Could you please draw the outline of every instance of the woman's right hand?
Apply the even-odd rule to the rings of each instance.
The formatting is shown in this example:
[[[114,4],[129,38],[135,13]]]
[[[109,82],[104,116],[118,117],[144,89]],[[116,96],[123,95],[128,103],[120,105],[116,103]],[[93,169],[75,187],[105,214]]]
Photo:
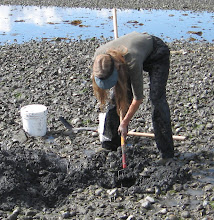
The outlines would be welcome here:
[[[122,137],[126,138],[128,131],[128,127],[124,122],[123,124],[123,120],[120,124],[119,129],[118,127],[118,132]]]

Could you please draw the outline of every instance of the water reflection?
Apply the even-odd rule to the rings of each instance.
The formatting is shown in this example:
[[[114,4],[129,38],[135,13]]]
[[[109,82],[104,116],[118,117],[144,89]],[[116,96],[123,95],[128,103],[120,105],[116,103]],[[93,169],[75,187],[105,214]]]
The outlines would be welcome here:
[[[39,40],[43,38],[76,38],[80,37],[83,39],[95,37],[114,37],[113,31],[112,10],[106,9],[98,10],[94,10],[83,8],[71,8],[49,7],[25,6],[2,6],[0,8],[0,43],[13,43],[14,41],[20,43],[34,39]],[[214,14],[206,12],[199,12],[168,10],[117,10],[118,26],[118,32],[119,36],[123,35],[132,31],[145,32],[158,36],[168,41],[176,39],[187,39],[192,38],[192,40],[205,40],[212,42],[214,38],[213,30],[214,18]]]
[[[1,31],[9,32],[11,29],[11,22],[10,11],[10,7],[6,6],[0,6],[0,31],[3,32]]]

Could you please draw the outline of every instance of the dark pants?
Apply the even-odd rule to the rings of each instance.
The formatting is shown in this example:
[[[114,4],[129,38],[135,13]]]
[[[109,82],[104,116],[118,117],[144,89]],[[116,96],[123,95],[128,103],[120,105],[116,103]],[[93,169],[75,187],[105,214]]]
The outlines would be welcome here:
[[[174,148],[173,143],[171,126],[170,113],[169,107],[166,98],[166,85],[168,77],[170,64],[169,59],[170,52],[168,47],[163,41],[156,37],[153,37],[153,51],[150,55],[145,61],[143,65],[143,70],[149,73],[150,81],[150,97],[152,108],[152,120],[154,129],[155,139],[158,148],[162,155],[162,158],[170,158],[174,156]],[[103,142],[102,145],[104,147],[112,150],[116,150],[119,145],[120,147],[120,138],[117,131],[119,124],[119,117],[116,112],[116,107],[114,106],[109,109],[106,115],[106,121],[104,131],[104,135],[106,134],[110,137],[111,141]],[[132,93],[128,95],[131,97]]]

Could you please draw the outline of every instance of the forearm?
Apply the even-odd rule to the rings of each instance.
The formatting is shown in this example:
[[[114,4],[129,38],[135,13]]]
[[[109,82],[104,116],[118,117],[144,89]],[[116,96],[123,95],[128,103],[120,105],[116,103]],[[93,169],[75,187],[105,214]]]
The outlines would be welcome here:
[[[122,126],[128,126],[129,123],[132,118],[138,109],[140,105],[142,102],[142,100],[137,100],[133,99],[131,105],[130,105],[128,110],[126,114],[121,123],[122,124],[124,125]]]

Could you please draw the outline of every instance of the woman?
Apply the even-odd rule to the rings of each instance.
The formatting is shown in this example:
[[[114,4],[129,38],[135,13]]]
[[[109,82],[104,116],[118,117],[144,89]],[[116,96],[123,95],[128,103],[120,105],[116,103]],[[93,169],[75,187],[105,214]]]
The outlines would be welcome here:
[[[133,32],[107,43],[98,48],[95,53],[92,78],[94,93],[103,108],[108,101],[108,108],[106,116],[104,134],[109,139],[102,142],[102,147],[112,150],[116,150],[119,145],[120,147],[120,139],[119,132],[123,137],[127,136],[129,122],[135,114],[143,100],[143,70],[149,73],[150,81],[150,96],[152,107],[152,119],[156,143],[163,159],[168,158],[172,158],[174,155],[174,149],[172,135],[170,115],[169,107],[166,98],[166,87],[169,71],[169,57],[170,53],[166,44],[157,37],[141,33]]]

